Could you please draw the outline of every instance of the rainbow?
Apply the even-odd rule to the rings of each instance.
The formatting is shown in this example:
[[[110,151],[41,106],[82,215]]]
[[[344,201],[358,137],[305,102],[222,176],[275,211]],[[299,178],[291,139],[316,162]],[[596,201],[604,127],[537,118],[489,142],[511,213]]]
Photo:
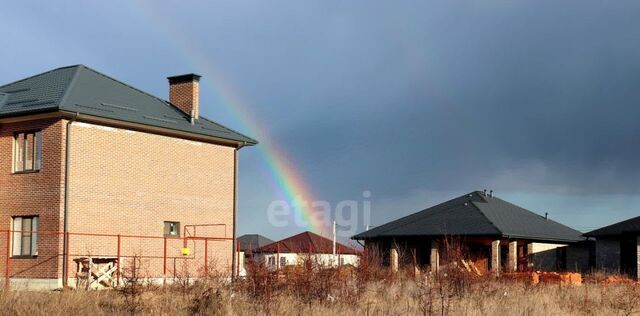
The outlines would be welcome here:
[[[255,137],[260,143],[256,148],[260,156],[268,168],[271,177],[283,197],[294,212],[293,218],[297,218],[296,222],[303,225],[305,230],[321,234],[327,233],[329,228],[325,222],[314,213],[310,202],[315,201],[309,187],[303,177],[288,157],[286,152],[277,145],[267,129],[247,110],[246,104],[232,86],[225,80],[223,75],[197,45],[194,41],[186,40],[184,34],[179,34],[177,25],[169,25],[170,21],[166,16],[155,11],[153,4],[145,1],[125,1],[133,5],[138,4],[143,8],[133,8],[147,18],[149,24],[156,26],[162,38],[173,42],[164,47],[173,47],[179,53],[185,56],[185,61],[189,62],[194,69],[206,76],[208,82],[212,83],[209,88],[215,91],[224,106],[226,106],[238,122],[244,132]]]

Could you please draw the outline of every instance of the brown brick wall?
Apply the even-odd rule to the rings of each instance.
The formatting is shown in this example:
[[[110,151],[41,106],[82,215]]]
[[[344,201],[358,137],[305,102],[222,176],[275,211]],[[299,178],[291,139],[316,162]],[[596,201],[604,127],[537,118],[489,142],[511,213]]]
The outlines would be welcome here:
[[[170,102],[179,108],[186,113],[190,115],[192,110],[194,110],[196,119],[199,115],[199,83],[196,81],[190,81],[188,82],[176,83],[170,85]]]
[[[163,221],[180,221],[182,233],[185,225],[202,224],[226,224],[226,227],[197,228],[197,236],[232,237],[233,226],[234,176],[234,148],[82,123],[74,123],[71,132],[70,200],[68,218],[70,231],[112,234],[125,234],[163,237]],[[142,256],[144,268],[151,276],[157,276],[162,269],[163,239],[139,239],[126,237],[121,239],[121,256]],[[72,255],[116,256],[117,240],[112,237],[94,237],[72,236],[70,243]],[[168,242],[169,274],[175,268],[180,269],[186,259],[192,268],[204,264],[204,242],[189,241],[191,255],[184,257],[179,253],[183,243],[171,238]],[[232,241],[210,241],[208,249],[209,258],[221,268],[229,268],[232,260]]]
[[[69,268],[71,279],[75,277],[76,265],[73,260],[79,257],[113,257],[117,255],[117,237],[85,236],[80,233],[152,236],[161,238],[136,238],[123,236],[120,241],[124,267],[134,255],[142,257],[144,272],[153,277],[162,276],[164,259],[163,221],[177,221],[181,223],[181,234],[185,225],[204,224],[226,224],[224,226],[189,228],[191,235],[232,238],[233,228],[234,175],[234,148],[185,140],[145,133],[75,122],[71,131],[71,165],[69,179],[69,222],[71,258]],[[59,233],[45,234],[45,232],[63,232],[64,190],[64,155],[66,120],[51,120],[0,124],[0,230],[10,229],[11,216],[36,215],[40,216],[39,256],[34,259],[10,259],[11,274],[12,278],[60,278],[62,274],[62,237]],[[43,141],[42,168],[39,173],[12,174],[14,132],[42,129]],[[169,238],[167,242],[167,275],[182,274],[186,265],[192,275],[204,265],[204,241],[188,241],[189,256],[181,255],[182,240]],[[229,269],[232,258],[232,240],[208,241],[209,268]],[[5,235],[0,232],[0,275],[4,276],[7,243]]]
[[[63,134],[65,126],[61,120],[43,120],[15,123],[0,124],[0,230],[10,230],[12,216],[20,216],[39,215],[39,231],[62,231],[61,215],[62,211],[61,197],[63,186]],[[56,278],[60,273],[60,266],[61,260],[58,254],[61,248],[62,240],[59,235],[42,233],[39,237],[38,244],[38,257],[34,259],[20,259],[16,258],[10,260],[10,273],[12,277],[45,278]],[[19,174],[12,173],[13,161],[13,134],[21,131],[42,130],[42,167],[39,172]],[[6,254],[8,243],[5,233],[0,233],[0,273],[4,278]]]

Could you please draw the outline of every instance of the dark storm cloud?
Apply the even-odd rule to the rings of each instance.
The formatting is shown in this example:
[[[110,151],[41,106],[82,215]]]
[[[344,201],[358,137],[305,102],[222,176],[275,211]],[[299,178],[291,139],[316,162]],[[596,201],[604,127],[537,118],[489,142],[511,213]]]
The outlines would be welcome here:
[[[638,6],[630,4],[613,8],[584,2],[579,9],[573,6],[561,7],[551,3],[489,8],[479,7],[462,12],[451,11],[435,18],[439,23],[420,23],[412,35],[418,44],[411,47],[414,60],[406,61],[406,51],[394,52],[378,76],[361,76],[355,86],[370,86],[366,94],[354,94],[344,99],[353,86],[337,87],[335,93],[321,96],[318,101],[327,104],[328,110],[292,127],[285,139],[300,160],[312,173],[308,176],[337,191],[343,188],[328,186],[333,182],[346,183],[392,195],[418,187],[454,190],[462,187],[488,184],[500,189],[525,190],[533,188],[565,189],[570,192],[585,194],[597,192],[638,192],[640,147],[633,145],[640,134],[640,40],[640,24],[637,20]],[[506,171],[524,178],[516,183],[501,183],[495,180]],[[300,129],[313,123],[323,127],[316,129]],[[387,68],[405,70],[390,76]],[[433,19],[428,11],[422,21]],[[350,68],[338,66],[348,73]],[[387,44],[380,42],[382,51]],[[336,171],[327,175],[327,169]]]
[[[74,5],[34,4],[17,7],[6,5],[0,12],[0,37],[13,48],[0,50],[3,82],[66,64],[84,63],[160,96],[166,95],[166,75],[205,70],[192,62],[191,50],[206,56],[244,99],[248,108],[272,134],[275,141],[290,157],[319,200],[359,199],[363,190],[371,190],[379,220],[400,216],[390,210],[412,211],[438,201],[424,196],[442,199],[457,193],[488,187],[501,191],[523,192],[551,202],[550,194],[570,197],[554,204],[569,212],[581,209],[589,203],[571,196],[591,196],[603,209],[613,201],[592,197],[610,192],[638,198],[640,116],[640,5],[635,1],[531,1],[527,2],[481,1],[335,1],[253,1],[200,3],[198,7],[169,2],[150,2],[145,6],[115,1],[95,7],[83,2]],[[241,232],[263,232],[283,236],[288,233],[269,226],[264,213],[268,203],[280,197],[262,157],[254,148],[241,152],[240,207]],[[204,73],[202,94],[203,114],[245,132],[232,110],[211,87],[210,74]],[[191,47],[176,47],[172,36],[181,36]]]

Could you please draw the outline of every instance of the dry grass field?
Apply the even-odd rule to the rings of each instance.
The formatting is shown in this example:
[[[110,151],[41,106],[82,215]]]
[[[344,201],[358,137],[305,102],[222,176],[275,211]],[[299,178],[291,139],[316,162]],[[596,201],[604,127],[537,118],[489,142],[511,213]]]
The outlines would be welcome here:
[[[640,314],[640,287],[634,282],[607,283],[593,276],[585,279],[582,285],[541,284],[533,285],[525,279],[484,277],[470,276],[455,269],[443,270],[436,279],[427,275],[415,276],[412,270],[391,274],[388,269],[364,264],[357,268],[334,270],[319,270],[308,264],[275,273],[256,266],[249,269],[249,276],[233,284],[212,273],[211,277],[194,282],[186,278],[180,280],[175,284],[162,287],[145,284],[144,278],[127,276],[122,289],[94,291],[74,290],[55,292],[38,292],[16,291],[0,292],[1,314],[6,315],[128,315],[134,314],[173,315],[333,315],[337,314],[352,315],[629,315]]]
[[[142,314],[165,315],[331,315],[342,313],[350,315],[632,315],[640,313],[640,290],[636,285],[626,284],[605,285],[587,284],[580,286],[562,287],[558,285],[539,285],[532,287],[522,283],[493,281],[475,283],[458,295],[438,287],[431,291],[415,281],[399,280],[391,282],[380,281],[368,283],[357,297],[341,297],[339,293],[329,297],[317,297],[310,299],[298,293],[286,291],[274,291],[268,299],[259,299],[229,286],[218,287],[200,283],[185,289],[178,287],[143,289],[136,298],[129,298],[117,291],[26,292],[22,291],[0,293],[1,314],[6,315],[116,315]]]

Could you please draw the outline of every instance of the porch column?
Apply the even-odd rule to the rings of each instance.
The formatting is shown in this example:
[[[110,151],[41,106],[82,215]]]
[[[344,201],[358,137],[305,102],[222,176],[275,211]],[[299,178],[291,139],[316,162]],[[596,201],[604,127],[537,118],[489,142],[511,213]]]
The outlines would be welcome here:
[[[430,265],[432,273],[437,274],[439,269],[439,247],[438,242],[439,241],[431,239],[430,250]]]
[[[640,236],[639,234],[636,238],[636,266],[637,264],[636,271],[636,279],[639,280],[640,280]]]
[[[516,272],[517,270],[517,241],[510,241],[508,245],[508,262],[507,271],[510,272]]]
[[[530,270],[535,270],[535,257],[533,251],[534,250],[533,246],[533,242],[528,242],[526,246],[527,248],[527,266],[529,269]]]
[[[398,250],[394,247],[393,246],[390,250],[390,264],[391,270],[394,274],[395,273],[398,271]]]
[[[495,240],[491,242],[491,269],[493,273],[497,276],[499,276],[500,272],[501,265],[500,258],[500,240]]]

